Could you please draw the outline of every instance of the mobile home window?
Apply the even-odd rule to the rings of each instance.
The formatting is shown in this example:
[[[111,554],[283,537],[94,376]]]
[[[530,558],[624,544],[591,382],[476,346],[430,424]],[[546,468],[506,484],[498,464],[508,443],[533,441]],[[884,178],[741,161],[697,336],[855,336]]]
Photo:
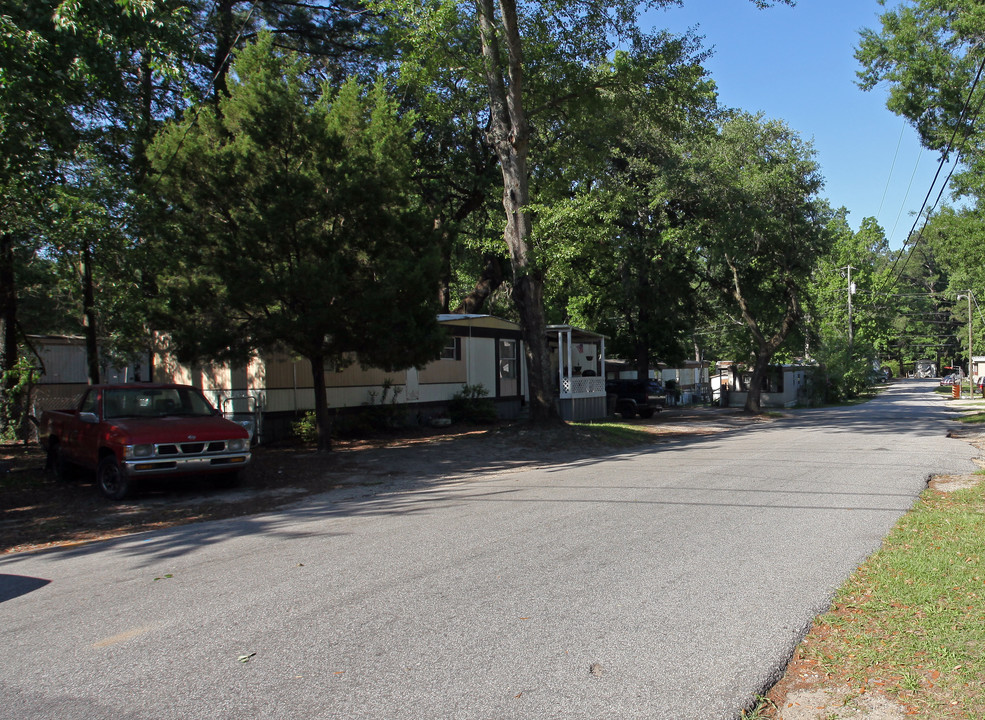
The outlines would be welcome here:
[[[456,360],[461,360],[461,338],[457,337],[449,338],[441,354],[441,359]]]

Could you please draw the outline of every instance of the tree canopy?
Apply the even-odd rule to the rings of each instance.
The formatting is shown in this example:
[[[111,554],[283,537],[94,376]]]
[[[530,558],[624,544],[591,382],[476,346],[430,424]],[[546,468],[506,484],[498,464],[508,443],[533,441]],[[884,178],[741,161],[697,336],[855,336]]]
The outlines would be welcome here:
[[[167,332],[186,359],[239,359],[258,349],[282,348],[321,366],[359,360],[385,368],[422,364],[436,356],[438,309],[500,312],[523,326],[532,418],[554,420],[554,369],[545,346],[547,322],[576,322],[608,335],[608,347],[647,375],[658,362],[674,362],[691,353],[749,362],[757,373],[774,358],[800,355],[856,367],[892,353],[901,363],[940,326],[952,333],[961,317],[949,295],[985,286],[972,259],[983,192],[978,114],[983,97],[980,13],[955,0],[908,0],[883,15],[880,30],[863,32],[858,52],[864,89],[889,81],[891,108],[911,119],[929,148],[961,153],[964,171],[955,184],[975,205],[938,213],[895,262],[872,220],[853,233],[845,215],[826,207],[814,150],[781,122],[719,107],[700,39],[641,28],[639,12],[671,2],[486,2],[380,0],[343,2],[213,0],[22,0],[8,3],[0,21],[0,295],[5,368],[16,360],[19,321],[35,332],[74,330],[87,335],[91,367],[100,355],[137,356],[155,332]],[[932,310],[906,306],[907,325],[892,314],[895,283],[930,288]],[[859,294],[846,294],[842,267],[851,272]],[[915,335],[913,322],[922,312],[934,317]]]
[[[816,264],[827,252],[831,242],[826,226],[830,210],[820,195],[822,181],[812,147],[781,122],[738,113],[725,121],[718,136],[700,148],[699,183],[707,209],[695,243],[704,263],[704,276],[717,295],[724,313],[745,325],[747,334],[735,348],[739,356],[754,357],[753,371],[746,404],[747,411],[758,412],[763,379],[771,359],[789,338],[803,316],[808,282]]]
[[[269,34],[237,55],[228,94],[216,108],[208,103],[162,132],[150,151],[160,190],[167,202],[161,218],[167,229],[159,249],[173,261],[157,279],[181,358],[244,358],[251,350],[284,348],[310,360],[315,381],[320,447],[328,448],[328,419],[323,378],[326,362],[345,365],[355,353],[363,363],[390,369],[424,364],[438,355],[443,338],[436,324],[437,257],[426,215],[408,190],[411,167],[410,122],[400,116],[382,84],[366,90],[353,79],[336,88],[312,83],[306,62],[293,52],[276,50]]]

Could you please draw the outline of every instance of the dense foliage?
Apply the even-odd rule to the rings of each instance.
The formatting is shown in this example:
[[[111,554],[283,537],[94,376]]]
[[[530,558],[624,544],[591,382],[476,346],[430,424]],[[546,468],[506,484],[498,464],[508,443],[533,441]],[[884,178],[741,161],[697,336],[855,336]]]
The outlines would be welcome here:
[[[246,360],[251,351],[283,348],[310,361],[315,384],[320,447],[328,448],[328,421],[324,389],[326,362],[338,367],[356,357],[364,364],[390,369],[422,365],[436,357],[444,341],[437,327],[437,257],[426,217],[403,189],[409,181],[412,159],[410,127],[380,83],[368,91],[351,79],[338,88],[315,84],[306,62],[293,52],[276,50],[268,33],[237,56],[227,94],[216,106],[205,104],[161,131],[150,152],[157,187],[167,203],[162,210],[161,267],[156,283],[164,301],[159,324],[173,320],[172,338],[179,357],[190,361],[216,358]]]
[[[888,82],[890,109],[911,120],[928,147],[961,157],[955,188],[967,199],[960,209],[936,209],[899,252],[891,251],[874,219],[851,229],[846,211],[828,208],[813,148],[782,122],[719,106],[700,39],[641,28],[636,2],[483,2],[379,0],[299,3],[286,0],[12,0],[0,16],[0,344],[6,398],[15,397],[30,333],[85,334],[92,381],[99,379],[99,357],[125,361],[146,352],[154,337],[167,336],[183,358],[220,360],[278,347],[308,358],[316,369],[353,360],[391,369],[426,363],[438,353],[434,317],[437,310],[498,313],[522,323],[534,418],[550,419],[554,410],[543,326],[554,321],[579,324],[608,335],[608,348],[645,374],[656,364],[690,357],[744,362],[751,373],[749,410],[758,410],[757,392],[771,362],[816,362],[834,399],[864,390],[879,362],[903,370],[924,356],[945,367],[965,359],[968,310],[956,295],[985,296],[985,264],[978,261],[984,176],[979,114],[984,98],[981,13],[956,0],[907,0],[883,15],[881,28],[863,31],[857,53],[863,90]],[[985,316],[972,303],[974,337],[985,334]]]

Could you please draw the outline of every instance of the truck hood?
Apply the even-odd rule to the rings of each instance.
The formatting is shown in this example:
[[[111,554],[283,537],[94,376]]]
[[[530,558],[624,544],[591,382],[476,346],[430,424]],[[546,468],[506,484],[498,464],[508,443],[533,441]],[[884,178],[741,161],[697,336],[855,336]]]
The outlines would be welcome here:
[[[120,418],[107,421],[112,427],[112,433],[122,440],[122,436],[126,436],[126,444],[167,443],[198,441],[226,440],[236,438],[249,438],[249,433],[241,425],[218,416],[208,417],[191,417],[171,416],[152,418]]]

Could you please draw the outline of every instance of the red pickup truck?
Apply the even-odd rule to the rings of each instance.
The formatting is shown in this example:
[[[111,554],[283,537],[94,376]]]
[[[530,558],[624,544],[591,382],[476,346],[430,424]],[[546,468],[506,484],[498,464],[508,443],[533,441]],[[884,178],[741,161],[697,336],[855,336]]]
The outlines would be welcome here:
[[[197,389],[189,386],[166,384],[92,385],[82,397],[76,409],[44,412],[40,422],[40,437],[47,453],[47,468],[51,474],[63,479],[70,467],[78,466],[95,472],[98,489],[110,499],[120,500],[128,495],[139,478],[194,473],[223,473],[226,479],[234,481],[238,473],[251,459],[249,433],[244,427],[221,416]]]

